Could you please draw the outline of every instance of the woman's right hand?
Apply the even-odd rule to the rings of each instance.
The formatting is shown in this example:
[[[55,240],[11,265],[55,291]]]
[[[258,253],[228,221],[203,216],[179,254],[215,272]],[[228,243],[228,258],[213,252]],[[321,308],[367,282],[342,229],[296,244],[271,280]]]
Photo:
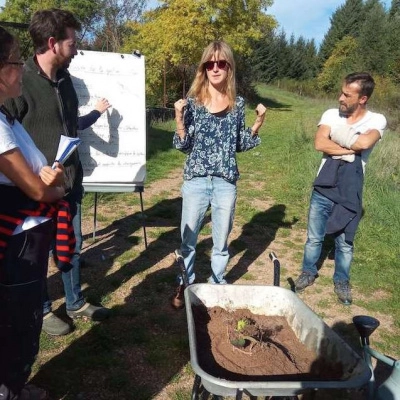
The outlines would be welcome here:
[[[54,169],[48,166],[44,166],[41,170],[39,174],[40,177],[43,182],[48,186],[63,186],[65,182],[65,178],[64,169],[63,165],[57,162]]]
[[[179,136],[183,139],[185,135],[185,131],[183,122],[184,110],[185,107],[187,103],[187,99],[180,99],[174,103],[176,126],[177,124],[176,130]]]

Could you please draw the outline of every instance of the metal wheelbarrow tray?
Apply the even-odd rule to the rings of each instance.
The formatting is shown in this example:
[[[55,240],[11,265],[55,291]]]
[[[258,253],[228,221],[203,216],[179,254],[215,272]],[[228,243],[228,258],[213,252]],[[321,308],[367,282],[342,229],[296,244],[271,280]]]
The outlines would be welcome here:
[[[211,394],[219,396],[237,396],[239,391],[250,396],[293,396],[315,389],[342,389],[359,388],[369,381],[371,374],[369,367],[361,357],[356,353],[304,303],[290,290],[275,286],[232,285],[194,284],[185,288],[185,302],[188,326],[191,364],[196,376],[196,380]],[[228,310],[247,309],[254,314],[270,316],[281,316],[285,318],[301,343],[321,357],[333,362],[340,362],[343,366],[343,377],[339,380],[314,380],[296,381],[292,376],[286,380],[279,381],[266,378],[266,381],[232,381],[212,376],[201,368],[198,361],[198,352],[210,351],[206,349],[197,349],[195,322],[192,307],[202,305],[208,308],[217,306]]]

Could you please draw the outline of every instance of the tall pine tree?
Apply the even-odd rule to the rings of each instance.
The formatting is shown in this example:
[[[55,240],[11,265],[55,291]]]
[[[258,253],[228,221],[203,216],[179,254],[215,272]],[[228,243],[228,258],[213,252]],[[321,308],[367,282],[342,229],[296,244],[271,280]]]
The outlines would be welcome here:
[[[391,6],[389,10],[388,21],[388,30],[387,37],[388,51],[389,57],[387,69],[388,75],[393,79],[395,83],[400,84],[400,48],[399,44],[400,30],[400,0],[392,0]]]
[[[364,6],[362,0],[347,0],[345,4],[341,6],[332,14],[330,27],[328,31],[325,35],[319,51],[320,65],[322,65],[329,57],[332,53],[337,43],[341,41],[346,36],[350,36],[356,38],[359,36],[361,27],[364,20]]]
[[[365,19],[360,31],[360,36],[358,37],[359,51],[359,55],[362,61],[363,69],[375,74],[384,75],[387,69],[389,58],[388,29],[388,20],[386,12],[382,4],[379,0],[366,0],[364,11],[365,13]]]

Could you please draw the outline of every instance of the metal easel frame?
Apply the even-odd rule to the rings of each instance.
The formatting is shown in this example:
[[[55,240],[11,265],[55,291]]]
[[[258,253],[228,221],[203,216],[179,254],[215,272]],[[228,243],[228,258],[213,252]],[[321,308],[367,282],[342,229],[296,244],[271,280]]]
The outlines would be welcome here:
[[[109,183],[84,183],[83,185],[86,192],[94,192],[94,202],[93,239],[94,241],[96,236],[97,216],[97,205],[98,193],[104,193],[108,192],[112,193],[133,192],[139,193],[140,198],[141,212],[142,225],[145,247],[147,250],[147,239],[145,221],[143,202],[143,196],[144,188],[143,184]]]

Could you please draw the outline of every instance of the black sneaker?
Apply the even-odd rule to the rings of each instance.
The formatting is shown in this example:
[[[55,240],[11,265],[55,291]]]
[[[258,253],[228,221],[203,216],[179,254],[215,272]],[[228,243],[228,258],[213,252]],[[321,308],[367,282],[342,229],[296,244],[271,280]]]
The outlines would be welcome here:
[[[341,281],[337,282],[334,282],[334,291],[338,297],[339,301],[345,305],[349,305],[352,304],[352,299],[351,288],[349,282],[350,281]]]
[[[83,318],[88,318],[94,321],[102,321],[108,318],[110,314],[110,310],[104,307],[95,306],[89,303],[85,303],[80,309],[76,310],[67,310],[67,314],[70,318],[74,319]]]
[[[307,287],[313,284],[315,280],[316,276],[313,275],[307,272],[303,271],[300,275],[295,282],[295,288],[296,292],[300,292],[304,290]]]
[[[179,285],[176,289],[175,293],[171,299],[171,304],[173,308],[177,309],[181,309],[183,308],[185,304],[184,299],[184,289],[185,289],[183,285]]]

